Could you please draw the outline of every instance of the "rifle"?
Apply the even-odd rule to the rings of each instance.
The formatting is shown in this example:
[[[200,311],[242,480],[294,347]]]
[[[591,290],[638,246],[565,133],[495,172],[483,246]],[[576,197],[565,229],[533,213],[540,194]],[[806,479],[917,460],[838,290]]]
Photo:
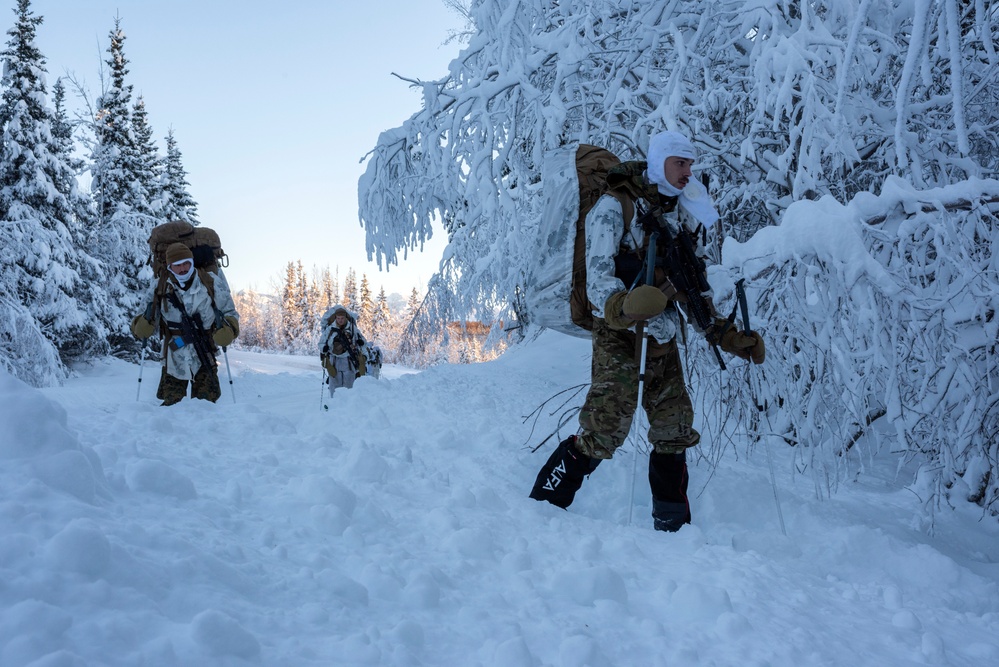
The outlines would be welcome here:
[[[356,345],[355,347],[344,334],[343,330],[337,329],[334,338],[334,342],[339,341],[344,348],[348,356],[348,358],[355,370],[359,368]]]
[[[176,350],[187,344],[193,345],[198,358],[204,368],[213,368],[214,355],[212,349],[209,345],[207,334],[204,329],[200,314],[196,313],[193,318],[188,314],[182,302],[173,291],[168,291],[166,296],[181,315],[181,326],[182,336],[180,345],[175,345]]]
[[[711,306],[703,294],[711,289],[705,275],[706,267],[704,260],[696,254],[696,247],[691,232],[682,224],[678,225],[679,229],[674,233],[666,222],[658,206],[647,212],[643,212],[639,207],[640,216],[638,221],[646,232],[662,234],[665,240],[661,251],[656,250],[655,266],[663,268],[667,277],[675,288],[686,296],[683,308],[705,334],[708,342],[711,346],[722,370],[726,370],[718,345],[723,331],[715,331],[716,328]],[[647,262],[653,260],[647,257]]]

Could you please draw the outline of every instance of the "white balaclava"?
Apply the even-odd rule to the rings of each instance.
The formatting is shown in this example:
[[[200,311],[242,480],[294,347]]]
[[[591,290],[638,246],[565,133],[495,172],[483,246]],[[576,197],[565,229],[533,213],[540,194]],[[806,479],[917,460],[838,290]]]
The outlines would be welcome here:
[[[708,226],[712,225],[718,220],[719,216],[705,187],[695,179],[690,179],[682,191],[668,182],[664,172],[664,161],[670,157],[681,157],[692,161],[696,160],[696,152],[693,145],[688,138],[677,132],[665,131],[652,136],[649,143],[647,166],[647,176],[650,182],[656,185],[661,194],[672,197],[678,196],[680,206],[699,222]]]
[[[171,273],[177,281],[181,287],[184,287],[194,274],[196,270],[192,259],[183,259],[170,265],[172,266],[186,262],[190,262],[191,264],[190,268],[185,274],[181,275],[171,272]]]

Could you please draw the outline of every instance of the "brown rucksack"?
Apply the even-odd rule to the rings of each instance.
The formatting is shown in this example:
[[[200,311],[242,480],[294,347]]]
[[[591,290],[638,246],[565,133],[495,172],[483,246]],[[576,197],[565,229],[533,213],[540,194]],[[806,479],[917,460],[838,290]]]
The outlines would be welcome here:
[[[212,229],[200,226],[196,227],[189,222],[177,220],[158,225],[151,231],[148,241],[150,252],[149,262],[157,278],[156,296],[163,296],[168,275],[165,257],[166,250],[171,244],[179,242],[189,247],[193,253],[195,267],[202,282],[205,286],[214,303],[214,281],[209,273],[218,274],[220,267],[228,267],[228,257],[222,248],[219,235]]]
[[[158,225],[152,230],[148,241],[150,250],[150,263],[156,275],[160,277],[166,269],[165,253],[168,246],[177,242],[183,243],[191,249],[194,257],[194,263],[196,268],[218,273],[220,267],[228,267],[228,257],[222,248],[219,235],[212,229],[200,226],[196,227],[185,221],[177,220]]]

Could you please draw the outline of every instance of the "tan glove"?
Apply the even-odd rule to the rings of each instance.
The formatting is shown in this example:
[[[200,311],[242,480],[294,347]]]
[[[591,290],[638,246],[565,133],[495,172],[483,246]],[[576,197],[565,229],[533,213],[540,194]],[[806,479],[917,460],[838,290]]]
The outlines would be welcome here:
[[[156,332],[153,324],[147,320],[144,316],[140,314],[134,317],[131,323],[131,330],[134,336],[139,339],[145,339],[150,337]]]
[[[755,364],[762,364],[765,359],[765,344],[759,333],[751,330],[747,333],[740,332],[733,327],[729,327],[719,341],[719,346],[725,351],[746,360],[750,360]]]
[[[668,305],[669,300],[660,288],[649,285],[641,285],[628,293],[622,304],[622,311],[625,317],[636,321],[650,319],[662,313]]]
[[[223,348],[227,347],[231,344],[238,334],[238,321],[228,315],[224,319],[225,323],[213,333],[213,339],[216,345]]]
[[[634,320],[628,318],[622,314],[622,307],[625,299],[628,295],[628,291],[622,291],[613,294],[608,298],[604,306],[604,318],[610,328],[617,330],[626,330],[635,324]]]

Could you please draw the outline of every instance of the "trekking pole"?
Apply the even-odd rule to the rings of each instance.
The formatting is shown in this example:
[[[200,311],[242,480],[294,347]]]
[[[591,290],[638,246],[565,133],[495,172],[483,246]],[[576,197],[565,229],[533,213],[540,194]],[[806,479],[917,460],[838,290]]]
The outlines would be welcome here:
[[[641,336],[641,346],[639,368],[639,378],[636,408],[636,417],[642,406],[648,346],[648,333],[643,320],[636,333]],[[654,280],[656,249],[656,243],[659,232],[655,231],[650,236],[646,256],[646,273],[645,284],[652,285]],[[639,449],[636,442],[630,486],[628,520],[627,525],[630,526],[632,521],[637,471],[638,465]]]
[[[774,496],[779,521],[782,533],[785,537],[787,536],[778,489],[775,479],[775,474],[772,456],[769,441],[769,437],[763,437],[768,462],[769,474]],[[735,286],[738,303],[742,313],[744,332],[748,334],[750,327],[747,299],[744,286],[745,279],[740,279]],[[753,400],[757,405],[758,410],[765,416],[765,407],[758,402],[754,395]]]
[[[236,402],[234,392],[233,382],[226,347],[222,347],[223,355],[225,360],[228,378],[232,398],[234,405]]]
[[[143,372],[145,355],[146,351],[146,339],[143,339],[142,344],[142,348],[140,356],[140,364],[139,362],[140,370],[138,380],[136,398],[138,402],[141,389],[141,385]]]
[[[324,397],[326,381],[327,376],[327,372],[324,365],[323,370],[323,375],[321,383],[320,400],[319,405],[321,412],[325,407],[323,401]]]

